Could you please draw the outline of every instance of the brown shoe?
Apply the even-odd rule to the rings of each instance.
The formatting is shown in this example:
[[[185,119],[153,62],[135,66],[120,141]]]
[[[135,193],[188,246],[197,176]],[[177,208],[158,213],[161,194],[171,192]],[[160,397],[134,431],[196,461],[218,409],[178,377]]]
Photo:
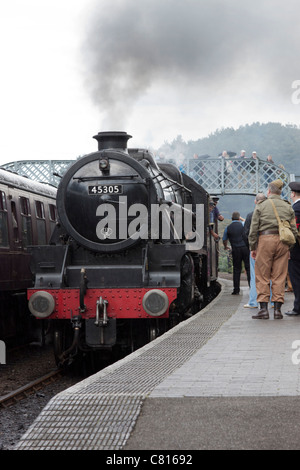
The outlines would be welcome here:
[[[268,304],[267,302],[261,302],[260,305],[260,309],[257,314],[252,316],[253,319],[269,319]]]
[[[282,303],[280,302],[274,302],[274,319],[282,319],[283,317],[282,313],[281,312],[281,307]]]

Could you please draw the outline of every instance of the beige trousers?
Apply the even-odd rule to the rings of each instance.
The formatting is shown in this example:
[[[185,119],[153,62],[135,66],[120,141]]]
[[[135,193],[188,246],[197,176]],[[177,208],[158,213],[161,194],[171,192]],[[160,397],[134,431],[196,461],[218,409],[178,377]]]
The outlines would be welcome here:
[[[256,254],[255,271],[257,298],[257,302],[269,302],[270,298],[270,281],[272,281],[272,302],[279,302],[284,303],[285,282],[288,270],[289,247],[281,242],[279,239],[279,235],[261,235],[259,238]]]

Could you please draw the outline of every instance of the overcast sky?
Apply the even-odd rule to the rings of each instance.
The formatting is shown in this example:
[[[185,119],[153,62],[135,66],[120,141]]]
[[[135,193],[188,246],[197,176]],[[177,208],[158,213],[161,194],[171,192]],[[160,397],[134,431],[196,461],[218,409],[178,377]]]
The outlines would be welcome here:
[[[2,0],[0,4],[1,95],[0,110],[0,164],[26,159],[70,159],[97,150],[97,145],[92,136],[103,130],[124,130],[133,136],[128,145],[158,148],[165,140],[172,141],[179,133],[184,140],[195,140],[224,127],[237,127],[255,122],[278,122],[300,125],[300,71],[299,51],[300,47],[300,3],[295,0],[134,0]]]

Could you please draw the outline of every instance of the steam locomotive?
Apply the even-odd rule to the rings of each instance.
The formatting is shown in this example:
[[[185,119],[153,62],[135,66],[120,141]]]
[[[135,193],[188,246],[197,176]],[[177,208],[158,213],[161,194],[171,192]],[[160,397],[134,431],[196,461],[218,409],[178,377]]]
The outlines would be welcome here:
[[[57,196],[58,221],[49,245],[31,247],[31,267],[34,277],[34,286],[28,290],[29,309],[36,318],[50,320],[53,331],[54,352],[57,364],[70,364],[77,355],[93,351],[133,350],[158,336],[180,321],[192,315],[210,301],[218,288],[217,277],[217,247],[209,232],[209,194],[189,176],[180,172],[174,164],[158,164],[152,153],[148,150],[126,147],[131,136],[125,132],[101,132],[94,136],[98,143],[98,151],[79,158],[64,174],[58,187]]]

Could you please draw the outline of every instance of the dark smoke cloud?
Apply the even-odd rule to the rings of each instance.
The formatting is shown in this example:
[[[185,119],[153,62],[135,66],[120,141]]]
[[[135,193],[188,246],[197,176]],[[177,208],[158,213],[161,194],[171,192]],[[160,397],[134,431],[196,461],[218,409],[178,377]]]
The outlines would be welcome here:
[[[298,23],[300,8],[297,0],[256,0],[250,1],[230,0],[154,0],[101,0],[94,3],[86,29],[86,36],[82,48],[85,67],[85,82],[93,101],[106,116],[105,127],[122,125],[137,101],[158,85],[177,92],[178,101],[203,93],[208,97],[226,93],[236,99],[254,95],[263,103],[273,100],[290,99],[292,82],[300,77],[298,50],[300,42],[300,30]]]

